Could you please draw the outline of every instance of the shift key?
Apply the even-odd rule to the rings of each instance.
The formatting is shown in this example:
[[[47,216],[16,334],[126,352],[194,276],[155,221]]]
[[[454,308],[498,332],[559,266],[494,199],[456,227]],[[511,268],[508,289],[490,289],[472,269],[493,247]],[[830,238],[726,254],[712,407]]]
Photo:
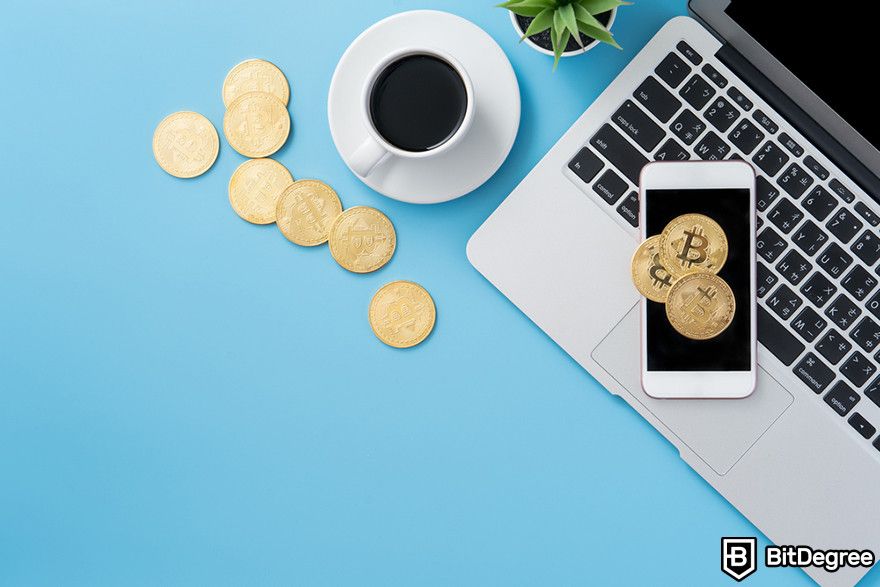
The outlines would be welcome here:
[[[648,162],[647,158],[643,155],[617,131],[610,124],[605,123],[591,140],[590,144],[606,159],[629,179],[633,185],[639,186],[639,176],[642,169]]]

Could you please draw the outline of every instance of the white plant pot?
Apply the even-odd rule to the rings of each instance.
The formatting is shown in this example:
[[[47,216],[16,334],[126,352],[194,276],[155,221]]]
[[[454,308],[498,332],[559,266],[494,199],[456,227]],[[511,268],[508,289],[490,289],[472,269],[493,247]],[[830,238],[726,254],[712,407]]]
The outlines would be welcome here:
[[[590,50],[601,43],[595,39],[583,49],[579,48],[562,53],[562,57],[567,57],[581,54]],[[522,41],[535,50],[546,55],[553,57],[554,55],[553,50],[548,50],[536,44],[528,36]],[[508,10],[512,26],[520,38],[525,33],[521,29],[514,13]],[[616,7],[612,9],[610,18],[606,28],[610,30],[615,20],[618,8]]]

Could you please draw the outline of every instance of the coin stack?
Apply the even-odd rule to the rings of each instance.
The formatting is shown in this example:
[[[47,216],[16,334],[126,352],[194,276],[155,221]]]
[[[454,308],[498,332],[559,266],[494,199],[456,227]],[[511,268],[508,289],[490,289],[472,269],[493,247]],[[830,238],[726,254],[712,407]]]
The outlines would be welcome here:
[[[661,234],[652,236],[641,243],[634,254],[631,265],[632,279],[637,290],[649,300],[664,304],[667,317],[674,329],[685,337],[696,340],[708,340],[721,334],[731,323],[735,314],[735,300],[732,290],[725,280],[718,275],[728,256],[728,239],[719,224],[703,214],[684,214],[668,223]]]
[[[235,66],[223,81],[222,96],[226,108],[223,129],[230,146],[248,159],[233,172],[228,188],[230,205],[242,219],[255,224],[275,224],[288,240],[300,246],[316,246],[328,242],[331,255],[340,266],[354,273],[368,273],[378,270],[390,261],[396,249],[396,231],[387,216],[372,207],[357,206],[344,210],[337,194],[327,183],[314,179],[296,180],[283,165],[269,158],[285,144],[290,133],[291,122],[287,107],[290,97],[288,81],[278,66],[262,59],[250,59]],[[369,320],[374,333],[382,342],[397,348],[413,347],[426,339],[433,329],[436,318],[436,308],[430,294],[418,284],[408,281],[395,281],[384,286],[374,295],[369,308]],[[153,149],[155,158],[163,169],[176,177],[187,178],[201,175],[213,165],[219,149],[217,132],[207,118],[194,112],[178,112],[165,118],[154,132]]]

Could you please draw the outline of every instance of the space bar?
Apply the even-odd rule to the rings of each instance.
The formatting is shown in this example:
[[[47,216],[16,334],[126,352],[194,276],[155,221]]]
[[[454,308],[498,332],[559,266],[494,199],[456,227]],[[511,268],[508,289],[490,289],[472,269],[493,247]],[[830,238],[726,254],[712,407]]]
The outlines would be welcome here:
[[[643,155],[617,131],[613,127],[606,123],[600,129],[591,139],[590,144],[614,166],[618,168],[635,186],[639,186],[639,176],[644,165],[648,163],[648,159]]]
[[[766,310],[759,306],[757,317],[757,328],[758,340],[774,355],[783,363],[789,367],[806,347]]]

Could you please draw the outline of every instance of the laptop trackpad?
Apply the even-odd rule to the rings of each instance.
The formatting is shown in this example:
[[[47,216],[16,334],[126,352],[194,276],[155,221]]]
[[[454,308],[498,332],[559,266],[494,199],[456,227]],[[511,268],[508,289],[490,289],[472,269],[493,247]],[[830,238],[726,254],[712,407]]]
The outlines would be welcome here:
[[[759,366],[756,391],[749,398],[729,400],[713,399],[695,400],[653,399],[641,390],[639,352],[639,308],[637,304],[594,350],[591,356],[640,403],[653,414],[719,475],[725,475],[745,453],[794,401],[791,395]]]

